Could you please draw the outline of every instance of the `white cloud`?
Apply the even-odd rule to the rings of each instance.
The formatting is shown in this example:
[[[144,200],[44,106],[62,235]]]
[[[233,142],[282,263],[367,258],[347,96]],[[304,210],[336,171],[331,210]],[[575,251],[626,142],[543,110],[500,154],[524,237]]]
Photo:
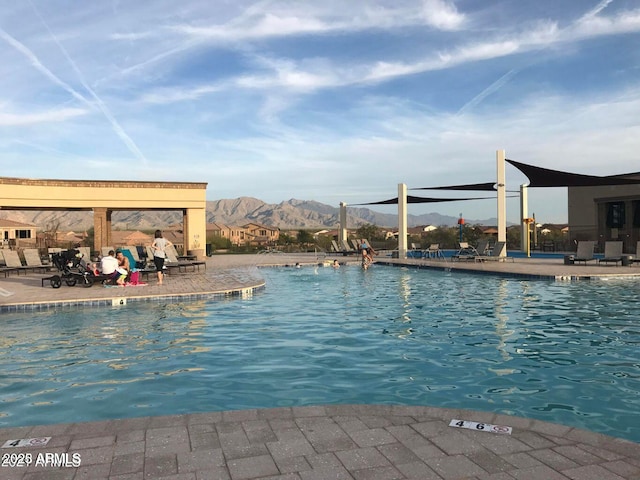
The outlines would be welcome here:
[[[34,112],[22,114],[6,113],[0,112],[0,125],[7,127],[18,126],[25,126],[46,123],[54,123],[63,122],[70,118],[74,118],[85,115],[89,113],[87,110],[76,108],[66,108],[52,111],[40,112]]]
[[[461,28],[465,22],[465,15],[458,12],[458,11],[453,3],[441,0],[424,0],[423,10],[423,14],[427,24],[443,30],[456,30]]]

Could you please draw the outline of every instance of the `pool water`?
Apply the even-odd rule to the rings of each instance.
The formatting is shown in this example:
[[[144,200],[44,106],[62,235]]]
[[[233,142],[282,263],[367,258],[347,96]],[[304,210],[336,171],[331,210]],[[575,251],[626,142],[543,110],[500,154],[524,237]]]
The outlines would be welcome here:
[[[617,279],[567,283],[379,266],[363,271],[354,265],[337,269],[316,267],[260,269],[267,288],[247,298],[172,304],[139,304],[103,309],[76,309],[53,313],[8,314],[0,316],[3,334],[0,343],[0,427],[250,408],[349,403],[423,405],[500,412],[571,425],[640,442],[640,360],[638,356],[640,337],[638,286],[633,280]]]

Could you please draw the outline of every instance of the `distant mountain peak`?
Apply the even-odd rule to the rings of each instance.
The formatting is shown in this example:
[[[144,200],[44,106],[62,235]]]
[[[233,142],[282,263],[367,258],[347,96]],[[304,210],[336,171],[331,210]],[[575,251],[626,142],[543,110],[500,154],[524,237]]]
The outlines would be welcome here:
[[[215,223],[233,226],[254,222],[283,229],[325,228],[334,229],[339,227],[339,208],[311,200],[291,199],[275,204],[269,204],[259,199],[247,195],[238,198],[207,201],[207,223]],[[35,224],[41,229],[53,221],[59,223],[61,230],[84,230],[93,226],[93,219],[90,212],[65,211],[0,211],[0,218]],[[114,211],[112,218],[113,229],[139,230],[163,228],[169,225],[182,222],[181,212],[165,211]],[[398,225],[397,214],[385,214],[361,207],[348,207],[348,228],[355,228],[367,224],[393,228]],[[408,215],[408,226],[412,227],[425,225],[446,226],[456,226],[458,217],[446,216],[435,213],[421,215]],[[467,223],[496,224],[495,218],[480,222],[467,219]]]

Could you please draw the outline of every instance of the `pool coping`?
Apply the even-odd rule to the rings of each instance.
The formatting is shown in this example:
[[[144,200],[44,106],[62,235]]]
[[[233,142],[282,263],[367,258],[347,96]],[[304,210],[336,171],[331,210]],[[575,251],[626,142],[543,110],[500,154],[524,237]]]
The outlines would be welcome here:
[[[0,444],[21,439],[35,439],[37,445],[49,438],[46,446],[2,449],[3,458],[29,459],[30,466],[0,468],[5,479],[16,480],[89,478],[115,480],[152,478],[156,479],[191,480],[208,478],[242,480],[266,479],[277,480],[368,479],[474,479],[497,480],[520,479],[559,479],[637,480],[640,476],[640,443],[549,422],[493,413],[422,406],[342,404],[208,412],[166,416],[106,420],[94,422],[0,428]],[[55,455],[66,464],[58,467],[34,462],[46,458],[43,454]],[[483,428],[454,428],[452,420],[482,423]],[[490,433],[487,424],[513,428],[510,434]]]
[[[118,295],[106,297],[96,297],[83,299],[34,302],[24,303],[11,303],[0,306],[0,314],[7,313],[16,313],[34,311],[60,310],[69,308],[88,307],[94,308],[105,307],[124,306],[130,303],[145,303],[158,302],[175,303],[179,302],[237,297],[245,298],[257,291],[265,288],[265,282],[260,282],[253,285],[249,285],[236,288],[192,293],[175,293],[148,295],[140,295],[134,296]]]

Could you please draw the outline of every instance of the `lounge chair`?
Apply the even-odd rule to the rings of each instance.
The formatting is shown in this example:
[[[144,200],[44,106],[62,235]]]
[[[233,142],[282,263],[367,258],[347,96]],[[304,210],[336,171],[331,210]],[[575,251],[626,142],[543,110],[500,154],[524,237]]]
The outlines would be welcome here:
[[[599,259],[598,260],[598,264],[603,263],[608,263],[615,262],[617,266],[617,263],[622,263],[623,249],[623,241],[605,241],[604,257]]]
[[[467,242],[459,242],[460,247],[457,253],[452,256],[452,259],[459,260],[472,260],[479,255],[478,251],[472,246]]]
[[[16,271],[18,276],[21,271],[26,273],[29,269],[33,270],[33,267],[23,265],[17,252],[18,251],[8,250],[4,249],[3,252],[6,268]]]
[[[490,243],[488,239],[479,239],[478,242],[476,249],[478,253],[478,255],[483,256],[489,255],[491,252]]]
[[[5,278],[12,272],[18,272],[18,269],[7,266],[2,251],[4,250],[0,249],[0,273],[3,273]]]
[[[355,251],[349,248],[348,249],[342,248],[341,249],[336,240],[332,240],[331,242],[332,248],[332,252],[335,253],[340,254],[344,256],[356,253]]]
[[[506,242],[496,242],[494,246],[491,250],[487,255],[479,255],[473,259],[476,261],[505,261],[509,260],[513,262],[515,258],[506,256]],[[504,251],[505,255],[501,255]]]
[[[82,246],[80,247],[76,247],[76,251],[77,249],[82,255],[83,260],[88,263],[92,261],[91,256],[91,248],[86,246]]]
[[[358,249],[354,249],[349,245],[348,240],[344,239],[346,240],[342,240],[343,251],[350,253],[355,253],[359,250]]]
[[[45,272],[50,271],[50,265],[46,265],[42,263],[38,249],[34,248],[27,249],[23,249],[23,253],[27,266],[32,268],[34,271],[39,270]]]
[[[168,266],[173,267],[177,265],[179,272],[186,272],[189,267],[193,267],[193,270],[200,270],[200,266],[204,266],[206,271],[206,261],[189,260],[185,260],[178,256],[177,252],[174,245],[169,245],[165,250],[166,256],[170,263]]]
[[[636,252],[632,259],[631,258],[632,263],[640,263],[640,241],[638,241],[636,247]]]
[[[576,255],[574,258],[574,263],[580,262],[584,262],[585,266],[588,261],[595,260],[594,254],[594,250],[596,242],[594,241],[579,241],[578,243]]]
[[[354,248],[354,251],[359,251],[361,246],[361,240],[357,239],[351,239],[351,242]]]
[[[432,258],[440,258],[444,259],[444,255],[443,254],[439,247],[439,243],[433,243],[435,244],[430,244],[428,248],[427,249],[423,251],[423,257]]]
[[[137,269],[145,269],[146,265],[144,261],[142,261],[135,246],[126,246],[121,248],[121,250],[129,252],[130,256],[130,263],[133,258],[133,265],[135,265]]]

